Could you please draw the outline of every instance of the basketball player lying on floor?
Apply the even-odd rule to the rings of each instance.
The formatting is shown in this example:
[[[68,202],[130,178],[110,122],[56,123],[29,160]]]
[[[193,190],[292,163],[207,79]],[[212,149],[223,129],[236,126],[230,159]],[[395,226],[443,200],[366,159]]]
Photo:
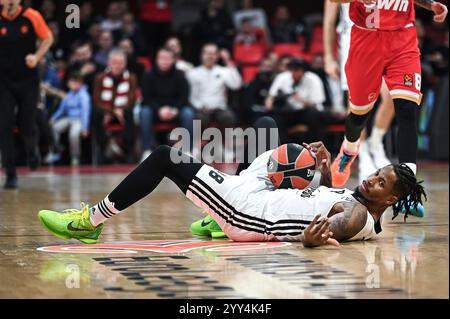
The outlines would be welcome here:
[[[331,188],[330,154],[321,142],[304,145],[316,156],[318,169],[321,173],[320,186],[316,188],[296,189],[275,189],[267,176],[267,163],[272,151],[267,151],[258,156],[249,166],[238,175],[228,175],[194,159],[174,148],[167,146],[160,146],[145,160],[138,166],[108,195],[101,201],[91,208],[83,204],[81,210],[68,209],[62,213],[48,210],[41,210],[38,215],[41,222],[51,233],[62,238],[75,238],[84,243],[96,243],[106,220],[117,215],[152,192],[165,176],[171,179],[187,197],[191,201],[210,215],[214,219],[229,238],[235,241],[301,241],[306,248],[328,244],[339,246],[339,242],[350,240],[368,240],[381,231],[380,217],[388,207],[393,206],[394,216],[398,214],[402,205],[410,207],[422,202],[422,196],[425,192],[412,171],[404,164],[386,166],[378,170],[359,185],[355,190]],[[268,117],[264,117],[254,127],[276,127],[274,121]],[[171,155],[181,156],[181,163],[173,163]]]

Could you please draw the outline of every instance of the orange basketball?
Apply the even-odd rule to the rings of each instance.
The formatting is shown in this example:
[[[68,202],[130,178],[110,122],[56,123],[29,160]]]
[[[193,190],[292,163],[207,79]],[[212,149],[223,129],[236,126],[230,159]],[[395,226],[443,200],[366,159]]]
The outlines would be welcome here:
[[[316,164],[316,159],[309,151],[299,144],[289,143],[280,146],[274,150],[269,159],[267,165],[268,177],[276,188],[290,188],[303,189],[308,187],[314,177]]]

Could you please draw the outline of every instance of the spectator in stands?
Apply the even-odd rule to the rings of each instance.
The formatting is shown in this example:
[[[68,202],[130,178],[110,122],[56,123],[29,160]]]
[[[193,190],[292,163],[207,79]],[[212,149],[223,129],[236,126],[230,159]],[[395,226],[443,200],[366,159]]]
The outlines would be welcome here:
[[[99,41],[99,49],[96,53],[94,59],[96,63],[103,67],[107,65],[110,52],[113,50],[114,43],[112,33],[108,31],[103,31],[100,36]]]
[[[71,58],[70,63],[65,73],[68,74],[79,72],[84,78],[84,82],[88,87],[88,91],[92,92],[93,83],[96,75],[103,68],[93,60],[93,53],[91,43],[86,42],[79,45],[75,46],[74,52]],[[64,88],[67,84],[67,81],[65,78],[63,82]]]
[[[84,36],[87,36],[87,29],[88,31],[90,25],[94,22],[94,11],[92,1],[88,0],[86,0],[81,4],[80,9],[80,29]]]
[[[274,15],[272,20],[270,24],[270,30],[271,36],[273,43],[293,43],[297,41],[297,37],[303,32],[303,27],[301,24],[297,23],[291,19],[291,15],[289,9],[285,6],[281,5],[276,7]]]
[[[136,76],[128,71],[126,62],[127,58],[125,53],[118,49],[111,51],[108,60],[108,66],[105,71],[97,75],[95,79],[93,98],[94,102],[93,115],[93,123],[97,144],[99,147],[100,151],[97,155],[100,163],[104,162],[103,155],[107,141],[105,130],[105,126],[112,124],[119,124],[124,126],[124,131],[123,138],[124,142],[122,146],[128,163],[132,161],[134,142],[134,131],[133,108],[136,102],[137,80]]]
[[[324,108],[331,109],[335,103],[342,99],[340,92],[339,85],[339,80],[333,79],[325,72],[324,67],[324,61],[323,54],[315,54],[311,61],[311,66],[310,70],[316,74],[321,79],[325,94],[325,100],[323,103]]]
[[[46,21],[48,21],[56,19],[56,8],[55,4],[53,0],[43,0],[40,7],[40,10],[39,10]]]
[[[121,7],[119,3],[120,2],[114,1],[110,2],[108,6],[106,15],[106,19],[103,20],[101,24],[101,28],[103,31],[112,32],[121,28],[122,26],[122,21],[121,17],[122,17]]]
[[[39,62],[38,66],[39,76],[41,81],[40,85],[41,93],[41,97],[40,102],[44,105],[44,109],[47,114],[51,114],[54,110],[57,105],[57,98],[60,99],[64,98],[65,94],[62,90],[61,80],[55,67],[55,66],[48,54]]]
[[[59,105],[59,101],[63,99],[66,95],[64,91],[60,90],[61,86],[61,82],[55,67],[51,61],[50,54],[48,54],[38,62],[38,69],[40,81],[40,96],[37,109],[37,117],[36,115],[39,140],[39,147],[42,154],[48,154],[51,156],[50,152],[49,152],[54,145],[53,133],[49,123],[50,116]],[[47,164],[47,157],[45,161]]]
[[[172,0],[141,0],[139,9],[141,26],[146,39],[146,44],[149,56],[153,56],[157,49],[163,45],[169,35],[170,30],[173,17],[172,10]]]
[[[64,46],[63,42],[60,37],[60,30],[59,23],[55,20],[51,20],[53,21],[48,21],[48,25],[54,37],[54,41],[52,46],[50,49],[55,66],[58,71],[63,71],[66,67],[66,63],[68,56],[68,49]]]
[[[251,19],[253,26],[259,28],[267,33],[268,28],[267,23],[267,19],[265,11],[261,8],[253,8],[253,0],[241,0],[241,8],[233,13],[233,19],[234,25],[237,31],[239,29],[244,19]]]
[[[311,64],[310,70],[316,74],[321,79],[325,94],[325,101],[323,102],[324,110],[323,117],[323,121],[327,124],[332,124],[343,123],[345,119],[347,112],[339,80],[331,77],[325,72],[324,65],[324,58],[323,54],[315,54],[312,59]]]
[[[276,72],[278,74],[288,71],[288,66],[291,61],[293,58],[292,56],[288,55],[283,55],[277,59]]]
[[[234,40],[234,44],[259,44],[265,48],[268,46],[267,39],[266,39],[264,31],[253,26],[251,18],[244,18],[242,20],[240,28]]]
[[[120,0],[116,2],[118,2],[119,8],[120,16],[123,16],[129,12],[130,12],[129,4],[127,0]]]
[[[91,43],[93,51],[96,52],[99,48],[99,40],[102,33],[101,25],[100,21],[97,19],[92,22],[87,31],[87,38],[86,42],[87,42]]]
[[[139,84],[140,86],[141,82],[143,76],[145,72],[145,67],[142,63],[138,62],[134,49],[133,43],[130,39],[126,38],[123,38],[118,44],[118,48],[122,50],[127,56],[127,67],[130,72],[136,75]]]
[[[283,143],[288,141],[287,128],[293,125],[302,124],[307,126],[308,132],[304,142],[311,142],[323,139],[324,129],[322,118],[323,104],[325,100],[325,92],[320,78],[312,72],[308,71],[308,66],[306,62],[294,58],[289,64],[288,71],[278,74],[270,88],[268,97],[265,102],[266,110],[272,112],[280,130],[280,137]]]
[[[122,25],[120,29],[113,31],[113,35],[116,43],[117,43],[122,39],[126,38],[130,39],[133,43],[134,50],[136,51],[137,55],[145,55],[145,42],[144,37],[140,28],[136,22],[133,14],[129,12],[123,15],[122,20]]]
[[[68,83],[69,91],[62,101],[58,109],[51,117],[51,125],[53,129],[55,145],[58,150],[60,135],[67,130],[69,131],[69,136],[71,160],[71,165],[76,166],[80,165],[81,146],[81,137],[87,137],[89,133],[89,123],[91,108],[91,100],[86,85],[83,85],[83,76],[78,73],[74,73],[68,76]]]
[[[266,58],[261,62],[259,71],[254,79],[249,84],[245,89],[243,93],[243,109],[247,111],[247,123],[253,123],[259,115],[265,113],[265,101],[268,96],[271,85],[276,75],[275,72],[275,66],[274,59]]]
[[[423,80],[422,82],[426,87],[426,82],[430,82],[430,84],[436,84],[438,76],[444,75],[448,73],[448,32],[448,28],[446,31],[446,38],[437,42],[433,41],[428,35],[422,21],[420,19],[416,19],[415,25],[418,37],[418,42],[421,53],[422,75]]]
[[[176,63],[175,65],[177,69],[186,72],[194,68],[194,66],[189,62],[183,59],[182,54],[182,48],[180,40],[176,37],[171,37],[166,41],[165,46],[174,52],[176,59]]]
[[[208,0],[208,6],[200,13],[200,17],[194,28],[194,34],[197,38],[198,45],[201,47],[206,43],[214,43],[219,46],[231,50],[232,46],[233,38],[235,34],[233,23],[229,14],[223,6],[222,2],[218,0]]]
[[[238,90],[242,84],[242,79],[231,58],[229,52],[223,49],[219,52],[218,46],[214,44],[207,44],[203,47],[201,56],[202,64],[188,72],[188,80],[191,86],[191,93],[190,100],[192,105],[197,109],[199,118],[202,120],[202,125],[205,127],[209,126],[212,121],[219,123],[221,128],[232,127],[236,124],[236,116],[228,104],[227,93],[227,89]],[[220,54],[225,66],[220,66],[217,64]]]
[[[152,71],[143,76],[142,89],[143,98],[140,116],[140,122],[142,134],[143,151],[142,160],[144,160],[156,146],[156,143],[153,128],[155,123],[170,123],[180,125],[188,130],[192,138],[192,133],[194,114],[194,109],[190,107],[188,102],[189,94],[189,85],[183,72],[175,68],[176,58],[174,52],[166,48],[161,48],[157,53],[155,66]]]

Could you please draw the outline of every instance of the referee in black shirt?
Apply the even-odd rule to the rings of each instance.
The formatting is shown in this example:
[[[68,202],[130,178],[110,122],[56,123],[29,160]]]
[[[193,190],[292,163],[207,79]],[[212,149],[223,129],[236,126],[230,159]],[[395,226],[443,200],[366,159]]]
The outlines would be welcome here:
[[[39,61],[49,49],[53,42],[53,37],[46,23],[40,13],[30,8],[23,8],[20,0],[0,0],[2,6],[0,16],[0,143],[2,162],[6,172],[6,179],[5,188],[13,189],[17,187],[17,179],[15,165],[14,144],[13,131],[16,126],[23,138],[28,159],[28,164],[31,169],[36,169],[40,163],[37,149],[36,113],[39,95],[39,79],[36,67]],[[17,114],[14,110],[17,105]],[[40,44],[36,45],[39,39]]]

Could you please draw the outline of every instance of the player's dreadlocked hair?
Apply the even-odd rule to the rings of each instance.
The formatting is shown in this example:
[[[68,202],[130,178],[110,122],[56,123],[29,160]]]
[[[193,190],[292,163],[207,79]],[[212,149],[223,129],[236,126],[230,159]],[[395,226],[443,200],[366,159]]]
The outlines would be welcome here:
[[[400,211],[405,210],[404,221],[407,217],[410,212],[410,208],[414,207],[415,210],[419,204],[422,204],[422,194],[426,200],[427,199],[426,194],[422,185],[421,184],[423,181],[418,182],[414,173],[406,164],[400,163],[402,164],[393,164],[394,171],[397,177],[397,180],[394,185],[394,191],[399,195],[399,199],[393,206],[393,210],[394,214],[393,219],[398,215]]]

